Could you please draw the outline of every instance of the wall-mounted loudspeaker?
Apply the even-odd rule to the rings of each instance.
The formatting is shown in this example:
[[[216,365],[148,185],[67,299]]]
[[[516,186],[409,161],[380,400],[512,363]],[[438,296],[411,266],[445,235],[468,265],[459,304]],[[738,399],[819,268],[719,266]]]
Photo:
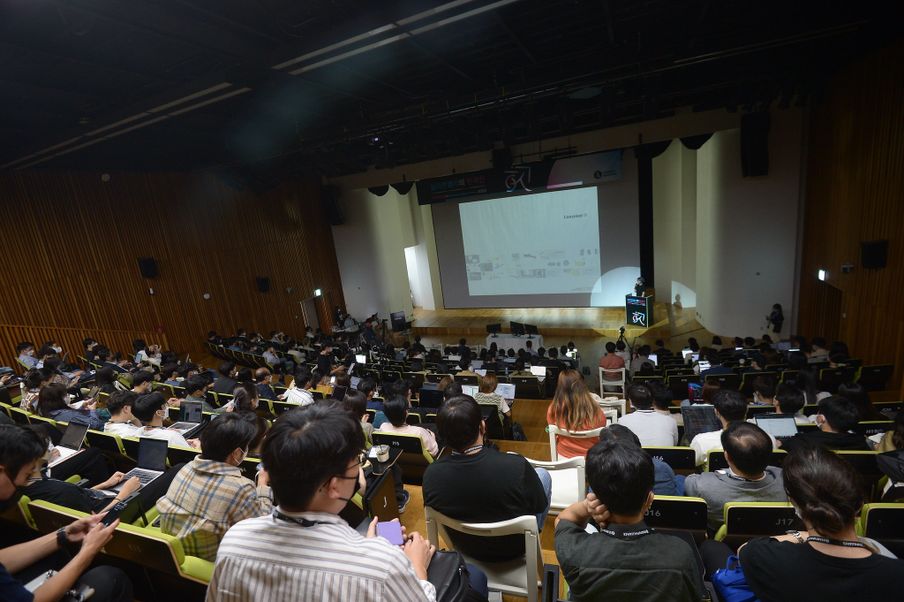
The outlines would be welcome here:
[[[769,163],[768,138],[770,123],[770,116],[767,111],[744,114],[741,119],[741,153],[742,173],[744,177],[764,176],[768,174]]]
[[[156,278],[158,275],[158,267],[155,259],[151,257],[138,258],[138,265],[142,277],[147,279],[152,278]]]
[[[886,267],[888,250],[888,240],[861,242],[861,264],[863,268],[870,269],[877,269]]]
[[[341,208],[339,204],[339,189],[334,186],[323,186],[321,189],[321,204],[325,215],[330,225],[340,225],[344,224],[344,216]]]
[[[270,281],[269,277],[256,277],[256,285],[259,292],[265,293],[269,291],[270,287]]]

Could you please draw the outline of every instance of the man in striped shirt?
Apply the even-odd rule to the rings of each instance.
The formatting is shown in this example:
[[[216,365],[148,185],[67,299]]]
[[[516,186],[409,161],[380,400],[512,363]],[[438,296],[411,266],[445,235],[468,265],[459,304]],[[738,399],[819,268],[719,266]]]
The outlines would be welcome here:
[[[315,405],[282,414],[268,434],[263,449],[262,458],[279,505],[272,515],[241,521],[227,532],[220,546],[213,575],[206,596],[207,602],[232,602],[266,600],[289,600],[318,601],[353,600],[357,602],[436,600],[435,588],[427,579],[427,568],[435,550],[419,533],[412,533],[402,547],[376,536],[376,518],[371,524],[366,537],[351,528],[338,514],[357,491],[364,488],[362,443],[363,435],[359,421],[334,407]]]
[[[269,514],[272,508],[272,498],[266,471],[259,472],[257,486],[243,475],[238,467],[247,455],[249,445],[257,433],[255,424],[236,414],[227,413],[214,420],[201,433],[202,453],[179,471],[165,495],[156,502],[161,516],[161,532],[180,538],[186,554],[214,561],[221,538],[231,526],[245,519]]]

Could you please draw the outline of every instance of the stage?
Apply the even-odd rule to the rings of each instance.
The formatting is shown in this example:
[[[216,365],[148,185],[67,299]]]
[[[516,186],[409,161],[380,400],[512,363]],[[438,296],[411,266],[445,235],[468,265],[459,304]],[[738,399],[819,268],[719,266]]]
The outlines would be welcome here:
[[[501,323],[503,332],[509,332],[509,321],[537,325],[540,334],[557,339],[566,339],[590,337],[617,338],[620,327],[625,326],[625,336],[630,340],[641,338],[645,340],[660,338],[667,339],[695,336],[699,338],[707,334],[696,321],[694,309],[680,309],[666,303],[654,303],[652,326],[647,329],[633,327],[625,323],[625,307],[589,308],[493,308],[424,310],[417,307],[414,312],[413,334],[445,339],[460,338],[470,338],[476,342],[487,336],[486,324]]]

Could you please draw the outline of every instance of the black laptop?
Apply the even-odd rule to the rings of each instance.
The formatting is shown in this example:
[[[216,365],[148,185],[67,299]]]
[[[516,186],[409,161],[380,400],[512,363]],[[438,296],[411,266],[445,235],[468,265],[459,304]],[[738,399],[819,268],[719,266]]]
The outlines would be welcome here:
[[[85,439],[88,426],[83,424],[78,424],[70,422],[67,427],[63,435],[59,444],[54,448],[59,451],[59,457],[47,465],[51,468],[78,453],[81,449]]]
[[[148,437],[140,437],[137,463],[137,467],[125,474],[119,484],[106,491],[118,493],[126,482],[133,477],[139,477],[142,488],[163,474],[166,469],[166,462],[168,446],[168,440]]]

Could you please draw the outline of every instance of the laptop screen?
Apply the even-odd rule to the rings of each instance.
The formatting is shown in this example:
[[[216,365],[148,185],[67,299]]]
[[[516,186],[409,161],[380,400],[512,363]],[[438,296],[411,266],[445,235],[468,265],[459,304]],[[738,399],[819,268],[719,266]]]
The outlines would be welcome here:
[[[366,355],[364,354],[356,354],[356,363],[364,365],[367,363],[366,360]]]
[[[794,416],[773,415],[771,416],[757,416],[754,418],[757,425],[769,434],[776,438],[783,437],[792,437],[798,433],[798,429]]]
[[[700,433],[721,430],[722,426],[715,414],[713,406],[702,404],[687,406],[681,406],[681,412],[684,423],[685,435],[688,441],[692,441],[693,437]]]
[[[184,422],[200,423],[202,418],[202,402],[198,401],[187,401],[183,400],[180,405],[180,420]]]
[[[538,377],[546,377],[546,366],[533,366],[533,364],[530,368],[530,372],[534,375]]]
[[[479,391],[479,387],[474,385],[462,385],[462,393],[469,396],[474,397],[477,393]]]
[[[648,357],[649,361],[653,363],[655,367],[656,366],[658,365],[658,358],[657,354],[650,354]]]
[[[166,461],[168,446],[168,441],[164,439],[160,439],[149,437],[140,437],[137,464],[139,468],[151,470],[162,471],[166,470]]]
[[[74,450],[79,450],[83,443],[88,427],[87,425],[79,424],[70,422],[63,436],[60,441],[59,446]]]
[[[422,388],[419,393],[419,405],[423,407],[432,407],[437,408],[441,406],[444,398],[443,391],[436,389],[432,389]]]

